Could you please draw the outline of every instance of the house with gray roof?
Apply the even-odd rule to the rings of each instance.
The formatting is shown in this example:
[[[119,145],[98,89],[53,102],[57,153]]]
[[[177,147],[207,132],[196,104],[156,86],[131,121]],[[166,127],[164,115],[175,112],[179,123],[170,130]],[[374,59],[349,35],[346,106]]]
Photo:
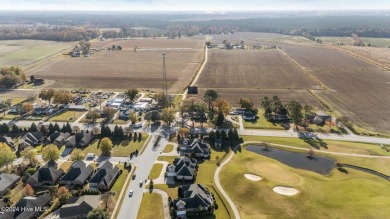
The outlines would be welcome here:
[[[19,181],[21,177],[13,174],[0,173],[0,197],[1,197],[7,194],[7,192],[13,188]]]
[[[44,145],[53,144],[60,148],[65,144],[66,140],[70,135],[70,133],[65,133],[56,131],[50,135],[44,142]]]
[[[89,189],[92,190],[110,190],[116,180],[120,174],[120,169],[109,161],[107,160],[105,161],[100,163],[95,174],[92,177],[89,182]]]
[[[73,197],[68,200],[66,204],[61,207],[59,211],[59,217],[62,219],[73,219],[86,218],[89,212],[99,207],[100,201],[100,196],[96,195],[83,195],[85,196],[77,197]]]
[[[40,132],[28,132],[20,138],[19,143],[18,150],[20,151],[29,146],[33,146],[34,147],[39,145],[43,140],[45,136],[44,137],[44,133]]]
[[[314,117],[311,122],[315,124],[320,125],[320,126],[325,125],[326,122],[331,122],[332,120],[332,116],[322,111],[318,111]]]
[[[205,185],[201,184],[192,184],[188,185],[178,186],[178,198],[174,200],[170,203],[175,210],[175,214],[176,214],[174,218],[186,218],[189,216],[212,215],[215,207],[215,201],[212,194]]]
[[[80,132],[73,135],[71,136],[66,139],[65,142],[66,147],[74,148],[77,147],[86,147],[94,138],[94,137],[93,133],[89,132]]]
[[[68,172],[61,178],[60,183],[66,185],[66,186],[71,188],[75,186],[83,186],[92,174],[94,170],[94,168],[90,165],[88,165],[84,162],[80,160],[73,163],[70,168]]]
[[[209,158],[210,156],[210,145],[206,143],[204,143],[202,139],[194,138],[196,139],[184,139],[179,142],[179,148],[181,155],[186,156],[198,158]]]
[[[11,137],[1,136],[0,137],[0,142],[7,144],[14,152],[15,150],[15,144],[12,138]]]
[[[64,172],[63,169],[59,168],[57,163],[55,161],[51,160],[48,162],[38,170],[30,177],[26,183],[33,187],[34,188],[39,187],[43,187],[52,185],[56,184]]]
[[[47,193],[44,194],[37,197],[28,196],[21,199],[19,201],[14,207],[15,211],[7,211],[0,215],[0,219],[29,219],[36,218],[40,215],[45,211],[45,207],[47,207],[51,199],[51,196]]]
[[[166,172],[168,177],[174,177],[176,181],[177,180],[186,181],[194,181],[196,178],[197,171],[198,167],[197,162],[195,159],[187,157],[182,157],[180,158],[175,158],[172,164],[168,165],[167,168]]]

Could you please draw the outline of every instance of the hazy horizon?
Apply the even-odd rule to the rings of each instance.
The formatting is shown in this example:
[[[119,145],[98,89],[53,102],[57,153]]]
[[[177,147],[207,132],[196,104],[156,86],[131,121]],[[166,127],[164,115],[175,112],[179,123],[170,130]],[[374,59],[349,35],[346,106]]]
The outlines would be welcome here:
[[[246,0],[239,1],[235,0],[216,0],[211,2],[206,0],[200,0],[190,3],[180,0],[91,0],[87,1],[69,0],[2,0],[0,7],[0,11],[15,11],[19,10],[38,11],[130,11],[193,11],[210,13],[228,11],[297,11],[305,10],[314,11],[322,11],[327,10],[332,11],[336,10],[340,11],[355,10],[390,10],[390,3],[386,0],[375,0],[371,1],[359,0],[283,0],[266,1]]]

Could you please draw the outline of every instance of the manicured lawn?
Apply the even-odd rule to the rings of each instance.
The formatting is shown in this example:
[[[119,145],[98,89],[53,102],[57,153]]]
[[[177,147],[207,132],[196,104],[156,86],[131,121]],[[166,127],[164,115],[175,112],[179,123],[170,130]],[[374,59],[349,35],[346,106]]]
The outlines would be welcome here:
[[[140,142],[136,141],[136,142],[132,141],[128,142],[128,144],[127,145],[125,141],[113,141],[114,146],[113,147],[111,151],[111,156],[123,157],[127,157],[131,154],[130,153],[137,150],[140,151],[141,147],[143,146],[145,142],[148,137],[148,134],[144,133],[142,133],[142,139]],[[100,156],[101,152],[98,146],[99,146],[99,140],[95,139],[91,144],[84,149],[84,153],[95,153],[95,154]]]
[[[150,173],[149,174],[149,179],[157,179],[159,176],[162,170],[163,166],[163,164],[157,163],[155,164],[154,164]]]
[[[117,166],[122,170],[122,174],[118,177],[111,189],[110,191],[113,192],[115,192],[115,197],[117,201],[125,182],[127,177],[130,172],[124,169],[124,165],[122,164],[118,164]]]
[[[64,172],[67,172],[71,166],[72,164],[72,162],[64,162],[64,163],[60,165],[60,168],[64,170]]]
[[[147,219],[164,218],[163,209],[162,198],[160,194],[154,193],[143,193],[143,195],[140,207],[137,218],[140,219]]]
[[[5,114],[4,116],[4,113],[1,113],[0,115],[0,119],[9,120],[13,120],[15,118],[21,116],[17,114],[8,114],[8,110]]]
[[[263,115],[263,111],[262,109],[258,109],[258,113],[257,115],[258,117],[256,121],[247,121],[243,120],[243,122],[244,128],[249,129],[270,129],[285,130],[282,125],[283,124],[277,123],[272,123],[267,121]]]
[[[86,112],[82,111],[65,111],[65,112],[58,115],[49,119],[50,122],[71,122],[76,120],[82,115]]]
[[[164,149],[163,152],[164,153],[168,153],[172,151],[174,147],[172,144],[167,144]]]
[[[242,218],[296,218],[304,216],[304,218],[386,218],[390,213],[390,209],[387,207],[390,203],[390,185],[388,181],[370,174],[348,168],[348,175],[337,170],[333,170],[330,176],[324,176],[313,172],[292,168],[272,159],[244,150],[236,154],[233,158],[222,170],[220,174],[221,183],[223,187],[235,204]],[[301,191],[296,195],[291,197],[280,195],[272,191],[272,188],[278,185],[293,187]],[[243,176],[247,173],[251,173],[262,177],[266,180],[258,181],[250,181]],[[366,158],[359,158],[355,160],[364,164]],[[388,166],[390,163],[390,159],[380,165]]]
[[[157,160],[161,161],[165,161],[169,163],[173,163],[173,162],[175,158],[179,158],[181,156],[159,156]]]
[[[41,154],[43,145],[37,145],[39,146],[35,147],[35,149],[37,152],[37,154]]]
[[[370,155],[378,155],[389,156],[390,152],[384,151],[386,150],[381,149],[379,144],[375,144],[355,142],[340,141],[326,140],[322,140],[326,145],[327,149],[323,147],[319,148],[322,150],[337,152],[350,153]],[[312,148],[309,143],[305,142],[303,139],[293,138],[270,137],[254,136],[243,136],[244,142],[251,141],[263,141],[276,144],[288,145],[293,146],[305,148]]]
[[[9,195],[10,193],[11,203],[13,205],[15,204],[23,197],[24,193],[24,187],[22,182],[20,182],[10,191]]]
[[[113,124],[126,124],[130,122],[131,121],[127,120],[115,119],[113,122]]]

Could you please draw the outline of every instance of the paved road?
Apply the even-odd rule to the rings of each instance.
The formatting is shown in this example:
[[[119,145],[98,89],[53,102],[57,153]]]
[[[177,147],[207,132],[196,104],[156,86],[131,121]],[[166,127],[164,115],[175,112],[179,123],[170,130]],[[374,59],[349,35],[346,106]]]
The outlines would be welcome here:
[[[154,141],[155,143],[156,136],[154,136],[149,143],[143,154],[131,160],[131,161],[137,168],[135,172],[136,177],[135,180],[131,181],[128,188],[126,190],[126,195],[124,199],[118,215],[118,219],[136,219],[142,198],[145,183],[145,179],[147,179],[155,161],[157,160],[157,158],[163,150],[167,142],[163,137],[160,141],[159,145],[155,150],[153,147]],[[131,190],[135,191],[132,197],[128,197],[129,191]],[[141,179],[143,182],[142,186],[140,186]]]

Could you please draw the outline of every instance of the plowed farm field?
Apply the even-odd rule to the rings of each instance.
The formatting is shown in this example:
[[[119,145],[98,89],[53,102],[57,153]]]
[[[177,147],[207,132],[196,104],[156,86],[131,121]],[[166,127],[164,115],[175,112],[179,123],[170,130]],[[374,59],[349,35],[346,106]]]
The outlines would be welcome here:
[[[166,52],[166,63],[168,87],[171,92],[179,92],[186,87],[199,67],[203,59],[204,47],[204,41],[192,39],[138,39],[134,40],[105,41],[93,43],[90,48],[105,48],[114,45],[119,45],[124,49],[120,51],[109,51],[105,50],[98,52],[87,58],[81,57],[74,58],[66,57],[54,59],[49,62],[31,69],[28,73],[41,78],[55,80],[56,82],[52,87],[61,88],[80,88],[121,90],[129,88],[152,89],[159,89],[163,88],[162,74],[163,70],[162,52]],[[140,48],[134,53],[134,45]]]

